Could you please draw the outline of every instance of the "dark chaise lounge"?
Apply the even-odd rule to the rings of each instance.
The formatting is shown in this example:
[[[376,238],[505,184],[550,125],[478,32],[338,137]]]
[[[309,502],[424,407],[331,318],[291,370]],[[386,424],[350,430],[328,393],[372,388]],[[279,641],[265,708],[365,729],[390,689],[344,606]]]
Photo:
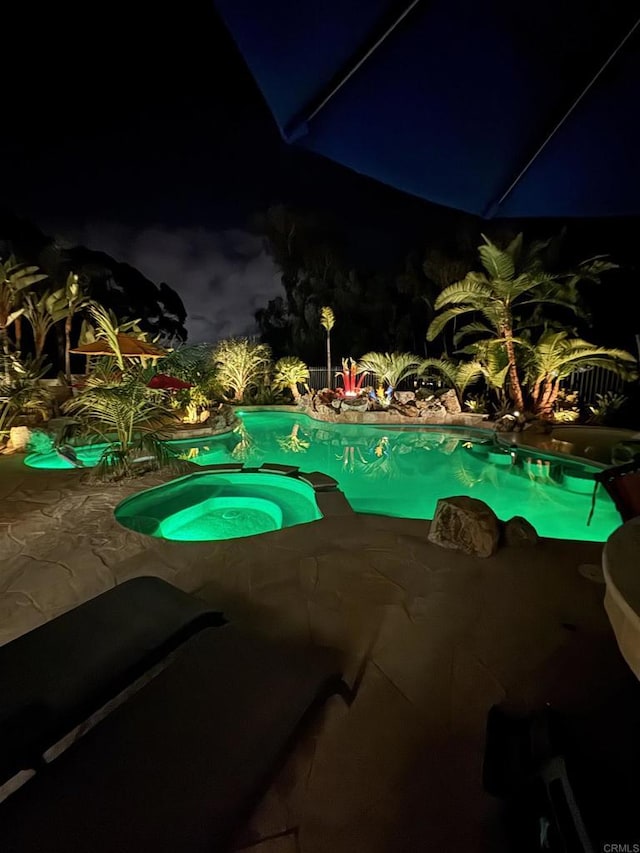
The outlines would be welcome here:
[[[252,636],[229,626],[204,629],[180,646],[162,671],[0,804],[0,850],[7,853],[190,853],[228,850],[233,838],[259,800],[304,725],[330,695],[341,694],[348,702],[352,698],[341,677],[341,665],[336,653],[328,649],[292,646]]]

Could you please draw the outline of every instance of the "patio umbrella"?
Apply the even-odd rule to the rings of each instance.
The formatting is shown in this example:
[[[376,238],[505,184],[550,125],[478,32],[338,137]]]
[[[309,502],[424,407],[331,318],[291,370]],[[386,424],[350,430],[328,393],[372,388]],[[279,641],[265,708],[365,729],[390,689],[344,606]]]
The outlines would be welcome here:
[[[637,4],[543,0],[533,2],[454,0],[270,0],[216,0],[216,4],[259,86],[285,140],[303,146],[387,184],[429,200],[485,217],[640,215],[640,27]]]
[[[167,352],[163,349],[139,339],[118,333],[117,338],[122,357],[129,359],[139,358],[144,361],[158,359],[166,356]],[[100,339],[90,343],[81,345],[74,349],[70,350],[71,353],[92,356],[114,356],[115,352],[107,340]]]

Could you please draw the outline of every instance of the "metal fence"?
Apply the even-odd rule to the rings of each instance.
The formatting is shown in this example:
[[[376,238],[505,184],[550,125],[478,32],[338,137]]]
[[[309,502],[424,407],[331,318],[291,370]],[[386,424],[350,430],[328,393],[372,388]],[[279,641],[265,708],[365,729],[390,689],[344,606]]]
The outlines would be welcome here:
[[[600,367],[595,367],[574,372],[560,383],[562,388],[568,392],[577,392],[580,403],[589,404],[596,402],[597,395],[608,393],[624,393],[626,383],[613,373]]]
[[[580,402],[587,405],[596,402],[597,394],[614,393],[624,393],[626,383],[616,375],[599,367],[577,370],[561,382],[561,387],[568,392],[578,392]],[[309,384],[311,388],[318,389],[329,387],[335,388],[341,385],[341,381],[336,379],[336,374],[342,369],[339,365],[332,368],[330,382],[327,382],[327,367],[313,366],[309,367],[310,377]],[[399,383],[397,390],[411,390],[426,385],[433,387],[441,387],[443,383],[435,377],[431,377],[428,382],[410,376]],[[375,386],[376,382],[372,373],[366,372],[361,386]]]

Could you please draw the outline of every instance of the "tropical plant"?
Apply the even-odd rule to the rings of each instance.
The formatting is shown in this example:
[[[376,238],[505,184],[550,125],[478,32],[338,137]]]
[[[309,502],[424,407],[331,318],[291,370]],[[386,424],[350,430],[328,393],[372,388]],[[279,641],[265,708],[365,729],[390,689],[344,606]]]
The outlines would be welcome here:
[[[51,307],[51,312],[55,317],[55,323],[59,322],[63,325],[64,341],[64,368],[67,381],[71,381],[70,353],[71,347],[71,335],[74,316],[80,311],[92,304],[88,295],[81,285],[78,274],[70,272],[67,277],[63,286],[54,292]]]
[[[40,272],[37,266],[18,263],[15,257],[11,255],[5,263],[0,262],[0,348],[6,356],[10,353],[8,329],[19,320],[24,312],[21,302],[21,298],[25,290],[46,278],[46,274]],[[9,376],[5,374],[5,382]]]
[[[387,385],[393,391],[402,379],[415,374],[421,362],[419,358],[409,353],[389,353],[369,352],[359,360],[359,370],[373,373],[378,385]]]
[[[606,392],[603,394],[596,394],[596,403],[589,406],[590,415],[588,419],[589,423],[598,425],[603,424],[608,424],[627,401],[627,397],[623,394],[611,392]]]
[[[57,296],[48,291],[42,294],[26,293],[23,306],[24,314],[32,329],[35,354],[36,358],[41,358],[48,334],[58,320],[55,302]]]
[[[107,445],[97,467],[97,474],[113,479],[131,476],[149,467],[156,467],[165,465],[176,466],[178,462],[177,458],[163,440],[162,430],[176,419],[166,402],[163,393],[146,387],[150,371],[139,368],[133,368],[115,378],[105,370],[99,370],[88,377],[84,386],[77,396],[67,401],[63,406],[63,411],[78,418],[85,430],[98,435]]]
[[[598,281],[602,273],[617,266],[600,256],[582,262],[575,273],[550,273],[545,271],[543,258],[550,241],[539,241],[524,249],[521,233],[503,250],[482,235],[485,243],[478,248],[483,272],[470,272],[461,280],[447,287],[436,299],[435,307],[442,312],[431,322],[427,335],[430,341],[441,333],[448,323],[461,315],[476,314],[482,318],[469,323],[453,337],[456,344],[466,336],[477,335],[485,340],[494,341],[503,349],[506,356],[510,395],[517,408],[524,410],[525,403],[518,360],[517,349],[521,342],[518,333],[523,327],[544,324],[543,310],[549,306],[559,306],[575,314],[579,313],[577,285],[583,280]]]
[[[434,374],[438,374],[443,377],[448,385],[455,390],[460,404],[462,407],[466,389],[480,379],[484,374],[482,365],[477,361],[457,361],[445,358],[440,359],[428,358],[421,362],[418,371],[420,376],[426,377]]]
[[[624,350],[597,346],[579,338],[570,338],[567,332],[545,331],[535,344],[523,343],[526,352],[525,373],[527,384],[531,389],[531,399],[533,411],[542,417],[551,419],[560,388],[560,382],[577,369],[599,367],[627,380],[635,379],[638,375],[636,358]]]
[[[323,306],[320,315],[320,324],[325,329],[326,335],[326,348],[327,370],[327,387],[331,387],[331,350],[330,335],[335,323],[335,317],[333,309],[329,306]]]
[[[287,388],[291,393],[294,401],[297,402],[301,396],[299,390],[298,385],[304,385],[307,390],[310,375],[309,369],[305,363],[297,357],[290,356],[279,359],[274,366],[273,385],[276,389],[283,389]]]
[[[359,394],[365,377],[365,373],[361,371],[359,364],[352,358],[342,359],[342,371],[335,374],[342,379],[343,384],[343,388],[338,390],[346,396],[353,397]]]
[[[258,343],[243,337],[226,339],[219,342],[214,349],[213,360],[217,370],[217,378],[221,386],[233,402],[241,402],[249,389],[257,387],[268,380],[271,367],[271,350],[267,345]]]
[[[27,359],[22,362],[14,355],[2,355],[3,366],[2,373],[4,378],[0,385],[0,433],[4,433],[22,416],[37,416],[45,422],[50,417],[53,406],[53,398],[51,392],[39,385],[39,381],[46,371],[41,360]]]

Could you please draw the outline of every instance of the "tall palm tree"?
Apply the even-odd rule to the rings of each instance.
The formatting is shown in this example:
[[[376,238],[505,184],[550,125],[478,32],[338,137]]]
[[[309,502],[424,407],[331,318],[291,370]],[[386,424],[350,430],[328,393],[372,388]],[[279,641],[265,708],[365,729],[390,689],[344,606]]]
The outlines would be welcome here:
[[[231,392],[231,399],[235,402],[241,402],[248,388],[255,387],[266,381],[271,367],[271,350],[267,345],[257,343],[241,337],[222,340],[216,346],[212,357],[217,368],[217,377],[220,384],[225,390]]]
[[[387,384],[393,391],[402,379],[415,374],[420,364],[420,358],[408,353],[389,353],[369,352],[363,356],[358,365],[359,370],[373,373],[376,380],[379,385]]]
[[[332,378],[331,353],[330,335],[335,323],[335,317],[333,309],[329,306],[323,306],[321,310],[320,319],[320,323],[326,332],[326,347],[327,369],[327,387],[331,388],[332,383],[331,378]]]
[[[89,306],[91,302],[89,295],[83,288],[77,274],[70,272],[67,276],[65,283],[55,294],[55,311],[58,318],[57,322],[63,323],[64,337],[64,356],[65,374],[68,382],[71,382],[70,354],[71,346],[71,334],[74,316],[80,311]]]
[[[516,350],[521,342],[517,335],[521,309],[532,311],[552,305],[564,307],[574,314],[579,314],[577,286],[582,279],[597,281],[602,273],[617,266],[600,256],[588,260],[579,265],[577,272],[570,274],[549,273],[544,270],[543,255],[549,241],[533,243],[527,249],[523,248],[522,233],[518,235],[503,251],[483,235],[484,243],[478,248],[483,272],[470,272],[461,280],[444,289],[436,299],[435,308],[441,312],[432,322],[427,333],[428,340],[433,340],[449,322],[459,316],[472,313],[483,318],[469,323],[455,337],[456,342],[471,334],[497,341],[504,349],[507,358],[510,395],[517,408],[522,410],[525,404]],[[539,315],[534,321],[542,324],[543,318]]]
[[[299,358],[291,356],[282,358],[277,361],[274,367],[274,371],[273,386],[278,389],[288,388],[295,402],[300,399],[299,384],[307,386],[310,376],[309,369],[305,363]]]
[[[40,272],[37,266],[18,263],[15,257],[11,255],[5,263],[0,262],[0,347],[5,355],[9,354],[9,340],[8,329],[24,314],[24,308],[21,304],[21,297],[24,291],[47,277],[46,274]]]
[[[557,399],[561,381],[579,367],[598,367],[611,372],[626,380],[632,380],[638,377],[637,362],[634,356],[623,350],[597,346],[579,338],[570,338],[568,333],[550,330],[544,332],[536,344],[524,344],[526,351],[526,374],[531,393],[533,409],[539,416],[547,418],[552,417],[553,407]]]

